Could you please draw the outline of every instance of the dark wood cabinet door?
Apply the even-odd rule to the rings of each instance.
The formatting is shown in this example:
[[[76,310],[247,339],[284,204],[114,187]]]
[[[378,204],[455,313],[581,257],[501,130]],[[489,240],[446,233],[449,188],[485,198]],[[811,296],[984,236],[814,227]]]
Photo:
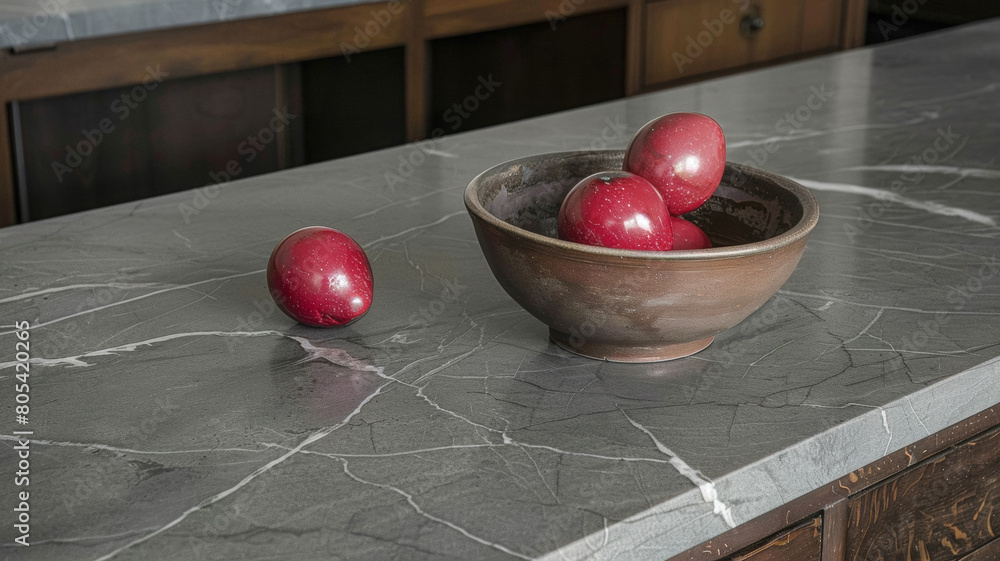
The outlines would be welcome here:
[[[760,543],[732,556],[728,557],[726,561],[820,561],[822,545],[822,517],[816,517],[783,531]]]
[[[994,429],[919,464],[850,500],[846,559],[850,561],[932,561],[1000,559],[1000,551],[993,545],[982,554],[976,550],[995,539],[1000,526],[1000,501],[1000,429]]]
[[[554,23],[537,23],[481,33],[438,39],[429,42],[429,131],[432,136],[455,133],[616,99],[625,95],[626,13],[623,9],[570,17]]]

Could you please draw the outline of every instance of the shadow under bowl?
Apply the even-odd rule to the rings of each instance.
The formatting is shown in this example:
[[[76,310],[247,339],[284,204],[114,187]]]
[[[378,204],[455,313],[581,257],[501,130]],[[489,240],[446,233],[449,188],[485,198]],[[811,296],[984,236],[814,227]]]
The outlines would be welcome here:
[[[490,168],[472,180],[465,193],[465,202],[486,260],[499,283],[518,304],[549,327],[552,342],[571,352],[592,358],[623,362],[652,362],[685,357],[706,348],[718,333],[736,325],[765,303],[789,278],[803,254],[808,237],[818,220],[818,205],[810,192],[794,181],[747,166],[727,162],[722,182],[707,203],[683,217],[702,227],[714,245],[709,249],[659,252],[605,248],[560,240],[557,236],[557,215],[563,198],[580,179],[601,171],[622,169],[623,151],[550,153],[513,160]]]

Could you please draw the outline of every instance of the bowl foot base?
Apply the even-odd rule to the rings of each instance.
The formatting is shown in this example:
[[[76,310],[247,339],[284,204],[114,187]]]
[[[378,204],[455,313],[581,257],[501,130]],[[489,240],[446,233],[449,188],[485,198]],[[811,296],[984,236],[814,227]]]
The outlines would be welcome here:
[[[549,329],[550,339],[558,346],[572,353],[590,358],[615,362],[632,363],[646,363],[672,360],[692,355],[708,347],[715,338],[710,337],[691,342],[656,346],[624,346],[605,343],[597,341],[580,341],[578,337],[572,337],[564,333]]]

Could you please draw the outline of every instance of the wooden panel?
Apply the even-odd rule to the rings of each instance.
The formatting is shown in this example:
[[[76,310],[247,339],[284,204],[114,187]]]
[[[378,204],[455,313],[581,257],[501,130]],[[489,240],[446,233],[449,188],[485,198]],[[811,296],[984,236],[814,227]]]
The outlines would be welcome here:
[[[423,36],[422,21],[419,17],[411,17],[406,20],[405,81],[405,115],[406,127],[405,136],[408,141],[413,142],[427,137],[429,86],[428,45]],[[411,0],[414,14],[422,14],[425,7],[425,0]]]
[[[140,83],[147,74],[147,67],[159,68],[174,78],[340,55],[342,43],[366,50],[403,44],[404,38],[403,12],[394,16],[384,26],[373,18],[369,4],[342,8],[143,33],[62,43],[54,50],[15,55],[6,50],[0,52],[0,94],[4,101],[31,99]],[[355,26],[363,30],[367,25],[375,33],[374,37],[355,40],[357,33]]]
[[[807,0],[803,6],[801,51],[805,52],[821,50],[834,49],[839,46],[842,20],[843,0]]]
[[[781,533],[748,550],[728,558],[732,561],[820,561],[821,557],[822,529],[822,517],[816,517]]]
[[[294,102],[277,96],[285,90],[273,66],[211,76],[192,77],[157,84],[84,93],[20,102],[25,178],[32,221],[215,183],[218,178],[248,177],[280,169],[285,136],[300,114]]]
[[[0,51],[0,105],[5,106],[0,121],[0,227],[15,222],[13,164],[10,153],[7,105],[12,100],[29,100],[141,83],[152,69],[167,75],[167,80],[339,55],[343,54],[343,44],[362,51],[403,44],[408,5],[404,2],[397,13],[384,24],[374,19],[370,4],[260,18],[60,43],[56,49],[14,54],[7,49]],[[372,36],[360,35],[357,29],[373,31]]]
[[[841,500],[825,508],[823,515],[823,522],[822,561],[844,561],[846,554],[845,546],[849,519],[848,500]]]
[[[1000,527],[1000,516],[994,517],[994,510],[1000,510],[1000,428],[929,459],[851,500],[849,504],[849,523],[847,543],[848,560],[908,561],[913,559],[943,561],[955,560],[994,539]]]
[[[645,35],[645,84],[655,84],[796,55],[809,50],[830,49],[836,46],[841,25],[840,0],[751,0],[745,4],[735,3],[731,0],[670,0],[648,4]],[[758,17],[764,26],[756,31],[748,31],[741,23]]]
[[[756,7],[759,11],[759,16],[763,19],[764,27],[749,39],[738,33],[734,34],[745,40],[748,45],[751,63],[763,62],[798,53],[801,49],[803,25],[804,4],[811,0],[751,0],[751,8]]]
[[[846,49],[859,47],[864,45],[867,16],[868,4],[867,0],[844,0],[841,36],[841,48]]]
[[[402,144],[406,141],[405,121],[404,49],[398,47],[357,54],[349,64],[344,57],[333,57],[300,63],[304,146],[303,163],[309,164]]]
[[[501,30],[431,41],[430,129],[433,137],[435,129],[450,134],[620,98],[625,94],[625,47],[626,11],[620,8],[611,12],[574,16],[561,23],[555,33],[545,22]]]
[[[960,561],[997,561],[1000,557],[1000,540],[995,540],[968,555],[964,557],[962,557]]]
[[[746,64],[750,56],[747,41],[740,35],[739,26],[741,15],[739,9],[728,0],[678,0],[647,4],[645,64],[645,83],[650,84]],[[704,20],[715,24],[709,29],[703,24]],[[698,43],[698,34],[703,34],[702,43]]]
[[[8,113],[9,109],[6,102],[0,104],[0,227],[15,224],[17,215],[15,209],[16,201],[15,195],[14,168],[12,158],[12,148],[10,142],[11,137]]]
[[[424,35],[428,39],[454,36],[498,29],[537,22],[547,22],[555,32],[566,19],[575,16],[617,8],[627,7],[629,0],[458,0],[425,0],[425,15],[422,26]]]
[[[643,0],[628,0],[626,40],[626,96],[638,94],[642,89],[642,64],[643,60],[645,4]]]

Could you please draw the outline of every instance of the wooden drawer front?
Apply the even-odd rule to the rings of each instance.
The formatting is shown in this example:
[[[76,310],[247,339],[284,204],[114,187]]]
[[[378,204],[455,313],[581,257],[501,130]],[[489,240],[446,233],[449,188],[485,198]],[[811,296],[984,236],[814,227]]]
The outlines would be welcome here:
[[[821,557],[822,537],[822,517],[816,517],[788,530],[782,532],[760,544],[728,558],[729,561],[820,561]]]
[[[584,14],[626,7],[629,0],[425,0],[423,9],[422,32],[426,38],[438,38],[462,35],[546,21],[551,30],[557,30],[566,19]]]
[[[995,561],[1000,559],[1000,540],[995,540],[976,550],[972,553],[964,557],[962,557],[960,561]]]
[[[663,0],[646,5],[645,56],[645,83],[649,85],[689,77],[708,72],[730,69],[809,51],[836,48],[840,26],[841,0]],[[758,17],[763,26],[753,31],[746,24]]]
[[[910,561],[922,560],[945,561],[962,558],[993,540],[1000,531],[1000,429],[995,429],[949,451],[929,459],[849,501],[849,518],[846,560],[851,561]],[[986,558],[994,559],[987,548]],[[980,559],[974,555],[968,559]]]

